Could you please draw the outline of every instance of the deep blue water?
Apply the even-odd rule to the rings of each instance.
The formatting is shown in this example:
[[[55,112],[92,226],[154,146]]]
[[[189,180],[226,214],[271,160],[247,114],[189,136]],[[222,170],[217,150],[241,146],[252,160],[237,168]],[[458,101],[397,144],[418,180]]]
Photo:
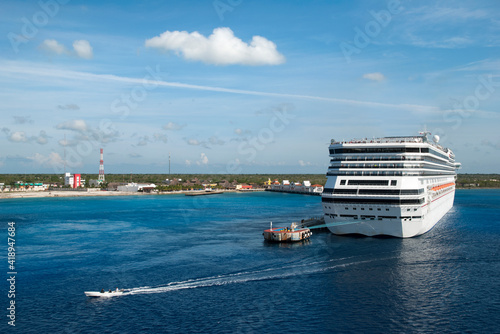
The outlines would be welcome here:
[[[268,244],[263,241],[262,232],[272,220],[275,227],[322,214],[319,197],[275,193],[229,194],[187,198],[183,195],[1,200],[0,209],[3,272],[7,274],[7,221],[16,222],[16,330],[7,325],[8,287],[5,279],[0,287],[3,298],[0,332],[39,333],[128,333],[151,332],[176,333],[281,333],[332,332],[408,333],[421,332],[487,333],[500,332],[500,209],[500,190],[458,190],[454,208],[429,232],[419,237],[408,239],[333,236],[329,233],[315,233],[309,242],[290,245]],[[92,300],[84,296],[83,291],[116,288],[134,289],[138,293],[105,300]]]

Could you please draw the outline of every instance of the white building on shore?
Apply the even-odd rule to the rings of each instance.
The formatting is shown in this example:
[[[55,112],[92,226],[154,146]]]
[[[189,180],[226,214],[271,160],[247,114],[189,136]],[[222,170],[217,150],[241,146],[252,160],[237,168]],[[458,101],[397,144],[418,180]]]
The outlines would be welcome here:
[[[129,183],[126,185],[121,185],[117,187],[117,191],[126,192],[140,192],[138,191],[145,192],[150,192],[156,188],[156,184],[138,183]]]
[[[308,194],[321,195],[323,191],[323,185],[317,184],[311,185],[311,181],[303,181],[303,183],[297,182],[290,182],[289,180],[285,180],[281,183],[276,179],[270,186],[269,190],[273,191],[284,192],[299,193]]]

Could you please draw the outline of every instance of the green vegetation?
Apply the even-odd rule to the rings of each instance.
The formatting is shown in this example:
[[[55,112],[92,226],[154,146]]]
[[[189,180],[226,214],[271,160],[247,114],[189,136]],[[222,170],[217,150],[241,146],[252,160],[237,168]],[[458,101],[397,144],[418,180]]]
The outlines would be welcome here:
[[[126,183],[130,182],[143,183],[153,183],[157,185],[162,185],[162,190],[179,190],[183,188],[179,186],[167,186],[161,184],[165,179],[182,179],[182,182],[199,180],[197,181],[202,182],[207,181],[211,183],[219,183],[223,181],[252,184],[262,184],[269,179],[282,181],[287,180],[297,182],[302,182],[307,179],[313,184],[325,184],[327,177],[323,174],[242,174],[238,175],[232,174],[174,174],[170,175],[166,174],[106,174],[106,183]],[[500,188],[500,174],[459,174],[457,180],[457,186],[460,188]],[[64,179],[63,175],[49,174],[0,174],[0,183],[7,185],[14,185],[17,181],[21,181],[29,183],[39,183],[37,182],[64,184]],[[97,179],[99,174],[82,174],[82,179],[85,179],[88,184],[91,179]]]
[[[500,174],[458,174],[457,183],[457,187],[460,188],[500,188]]]
[[[183,181],[181,182],[199,180],[200,182],[207,181],[210,183],[219,183],[223,181],[252,184],[262,184],[269,179],[273,180],[277,179],[281,182],[283,179],[291,181],[302,182],[305,180],[309,180],[313,184],[320,184],[324,185],[326,181],[326,176],[323,174],[237,174],[239,175],[231,174],[153,174],[106,174],[105,178],[107,183],[120,182],[153,183],[159,185],[166,179],[180,179]],[[82,178],[86,180],[97,179],[98,175],[96,174],[82,174]]]

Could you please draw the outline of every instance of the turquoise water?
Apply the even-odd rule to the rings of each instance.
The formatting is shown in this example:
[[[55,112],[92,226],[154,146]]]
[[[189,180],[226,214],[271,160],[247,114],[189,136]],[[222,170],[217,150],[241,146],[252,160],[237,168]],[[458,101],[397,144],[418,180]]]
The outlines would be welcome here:
[[[115,333],[158,332],[179,333],[297,333],[306,331],[329,332],[469,332],[486,333],[497,332],[500,309],[499,265],[500,233],[498,214],[500,207],[500,190],[459,190],[456,195],[454,208],[427,234],[411,239],[348,237],[335,236],[328,233],[314,233],[309,242],[297,244],[268,244],[263,241],[262,232],[272,220],[274,227],[289,225],[293,221],[322,214],[320,197],[273,193],[237,193],[189,198],[183,195],[1,200],[0,219],[5,236],[1,257],[7,274],[7,221],[16,222],[16,333],[58,332]],[[116,288],[131,289],[132,294],[106,300],[93,300],[84,296],[83,291]],[[8,306],[7,292],[9,288],[4,280],[4,309]],[[4,315],[1,329],[11,330]]]

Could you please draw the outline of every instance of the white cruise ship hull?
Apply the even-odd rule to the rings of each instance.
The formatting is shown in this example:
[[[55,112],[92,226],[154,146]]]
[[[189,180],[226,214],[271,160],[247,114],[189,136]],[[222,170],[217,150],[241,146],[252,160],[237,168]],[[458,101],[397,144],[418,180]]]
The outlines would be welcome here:
[[[346,220],[332,219],[329,215],[325,215],[325,222],[332,233],[338,235],[358,234],[368,236],[378,236],[383,235],[404,238],[414,237],[425,233],[431,230],[442,217],[452,208],[454,201],[454,197],[455,191],[453,190],[425,205],[422,209],[426,214],[420,219],[414,220],[403,219],[387,220]]]

